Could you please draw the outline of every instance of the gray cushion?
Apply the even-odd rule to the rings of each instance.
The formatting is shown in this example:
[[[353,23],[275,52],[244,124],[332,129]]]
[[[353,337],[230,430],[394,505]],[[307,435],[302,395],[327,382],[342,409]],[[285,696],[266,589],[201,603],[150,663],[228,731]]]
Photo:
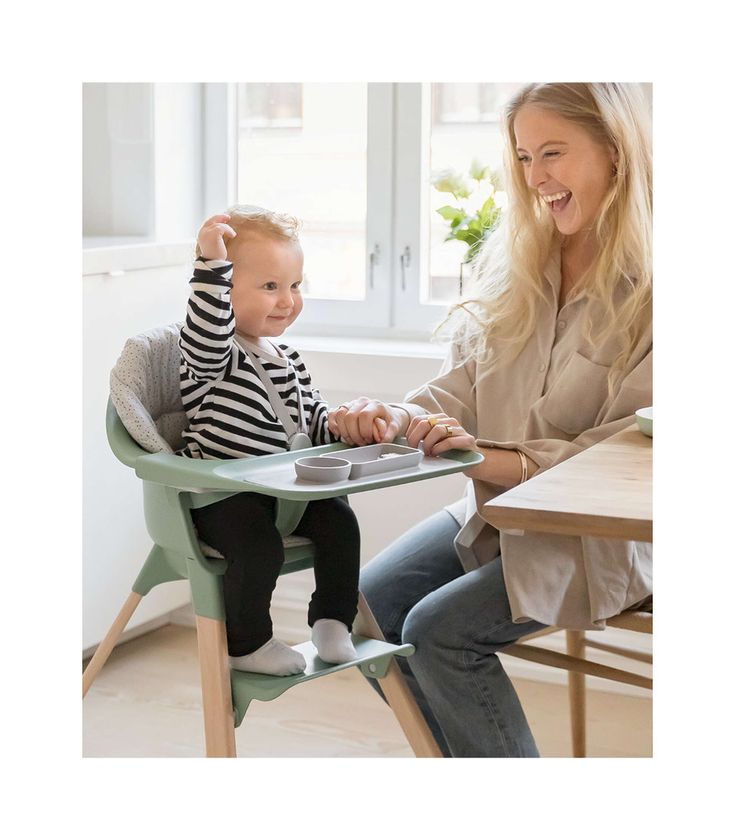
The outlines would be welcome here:
[[[181,436],[187,421],[180,395],[180,353],[178,342],[182,321],[150,330],[127,340],[117,362],[110,375],[111,398],[121,420],[133,439],[148,452],[172,452],[182,446]]]

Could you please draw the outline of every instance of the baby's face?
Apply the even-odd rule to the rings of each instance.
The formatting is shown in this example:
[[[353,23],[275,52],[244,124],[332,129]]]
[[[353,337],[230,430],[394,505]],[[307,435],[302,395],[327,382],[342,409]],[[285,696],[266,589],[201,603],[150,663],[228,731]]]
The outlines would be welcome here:
[[[297,318],[304,306],[300,289],[303,276],[303,253],[299,242],[274,240],[250,233],[231,242],[230,257],[233,262],[233,285],[231,297],[237,332],[247,339],[256,341],[260,338],[280,336]]]

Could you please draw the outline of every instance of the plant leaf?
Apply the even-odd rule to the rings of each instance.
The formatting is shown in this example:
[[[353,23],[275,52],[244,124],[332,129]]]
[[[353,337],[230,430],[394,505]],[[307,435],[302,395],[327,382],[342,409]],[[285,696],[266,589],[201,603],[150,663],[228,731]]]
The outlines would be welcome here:
[[[466,216],[462,209],[453,207],[448,205],[446,205],[436,210],[437,213],[445,219],[454,223],[454,221],[458,219],[460,220]]]

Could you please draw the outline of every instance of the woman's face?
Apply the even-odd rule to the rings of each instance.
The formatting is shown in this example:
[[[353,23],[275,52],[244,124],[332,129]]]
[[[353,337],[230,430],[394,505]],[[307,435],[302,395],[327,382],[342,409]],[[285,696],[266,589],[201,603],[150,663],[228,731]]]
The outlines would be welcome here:
[[[550,213],[560,233],[570,237],[593,227],[603,199],[609,189],[613,175],[615,157],[612,149],[599,143],[585,129],[547,109],[532,105],[523,105],[516,115],[514,123],[517,156],[521,162],[528,187],[537,193]]]

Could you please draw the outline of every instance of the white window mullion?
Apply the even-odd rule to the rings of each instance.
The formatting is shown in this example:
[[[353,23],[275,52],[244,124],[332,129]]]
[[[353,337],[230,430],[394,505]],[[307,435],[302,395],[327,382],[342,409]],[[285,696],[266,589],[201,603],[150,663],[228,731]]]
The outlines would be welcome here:
[[[384,329],[390,327],[390,314],[393,255],[392,224],[393,213],[394,123],[394,85],[388,83],[368,84],[368,147],[367,168],[368,200],[367,218],[366,313],[374,326]]]
[[[203,191],[202,200],[205,218],[221,212],[236,201],[237,165],[237,142],[235,85],[224,83],[204,83],[202,95],[203,133]]]
[[[395,155],[395,241],[392,328],[406,337],[425,338],[446,313],[446,305],[422,304],[422,283],[429,273],[428,233],[429,143],[431,109],[430,85],[417,83],[396,85]]]

